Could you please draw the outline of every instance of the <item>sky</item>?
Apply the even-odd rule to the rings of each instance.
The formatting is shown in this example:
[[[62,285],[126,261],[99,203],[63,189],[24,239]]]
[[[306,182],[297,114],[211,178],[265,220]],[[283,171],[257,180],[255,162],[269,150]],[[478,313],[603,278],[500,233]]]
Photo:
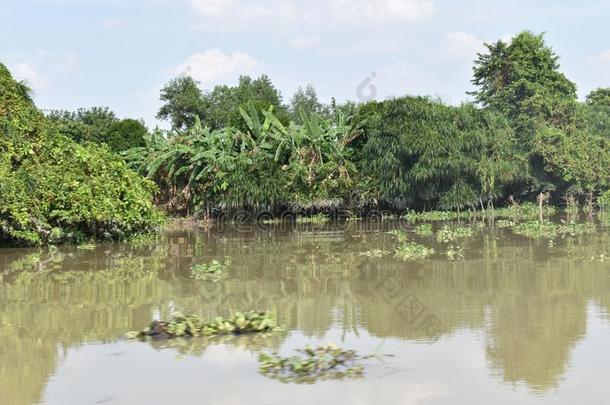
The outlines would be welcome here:
[[[523,29],[545,34],[546,41],[560,56],[561,70],[577,84],[581,99],[596,87],[610,87],[610,0],[514,0],[510,1],[478,0],[78,0],[0,0],[0,62],[6,64],[17,79],[27,81],[34,91],[34,98],[40,108],[74,110],[82,107],[107,106],[121,117],[143,118],[149,127],[169,125],[154,118],[160,106],[159,91],[170,79],[182,74],[191,74],[207,91],[218,84],[235,84],[240,75],[268,74],[287,102],[301,85],[314,84],[321,100],[360,101],[408,95],[429,95],[453,104],[468,100],[467,91],[471,90],[472,62],[487,42],[510,38]]]

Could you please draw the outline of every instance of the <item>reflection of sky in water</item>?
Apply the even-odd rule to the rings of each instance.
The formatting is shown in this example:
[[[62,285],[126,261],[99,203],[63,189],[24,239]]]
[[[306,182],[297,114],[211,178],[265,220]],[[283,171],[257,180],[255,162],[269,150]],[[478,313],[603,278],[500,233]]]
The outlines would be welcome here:
[[[406,342],[398,339],[377,339],[364,332],[358,337],[348,333],[343,344],[364,353],[394,353],[396,357],[384,359],[383,363],[375,359],[367,361],[366,375],[362,380],[337,382],[325,381],[312,385],[281,384],[257,373],[256,353],[221,344],[208,347],[203,356],[181,356],[171,349],[154,350],[150,344],[135,342],[121,342],[103,345],[92,344],[70,349],[65,359],[47,385],[42,403],[52,405],[106,403],[120,405],[177,403],[186,404],[327,404],[444,404],[508,404],[605,403],[607,366],[601,359],[610,358],[609,334],[597,314],[597,308],[589,306],[588,335],[573,351],[570,367],[558,389],[535,394],[524,384],[505,384],[488,370],[482,343],[484,339],[480,332],[459,330],[433,343]],[[311,343],[341,342],[342,332],[333,328],[324,338],[312,340],[294,332],[280,348],[280,353],[290,353],[295,349]]]
[[[420,241],[437,249],[436,256],[423,262],[403,263],[390,257],[368,258],[359,254],[372,248],[391,252],[396,244],[391,236],[377,229],[312,232],[310,227],[302,233],[222,234],[199,232],[169,232],[155,245],[104,244],[91,251],[64,246],[53,252],[38,250],[0,250],[0,318],[0,405],[27,405],[39,402],[52,405],[111,404],[211,404],[350,403],[425,404],[604,403],[610,392],[602,377],[607,376],[609,352],[610,265],[594,258],[610,249],[610,232],[556,241],[554,246],[513,236],[507,231],[492,232],[476,228],[475,236],[464,243],[466,261],[447,261],[444,255],[446,247],[431,238]],[[197,313],[207,319],[245,309],[270,309],[288,332],[270,338],[256,337],[215,341],[197,340],[167,348],[162,345],[116,340],[122,333],[145,326],[153,318],[167,318],[173,309]],[[257,351],[277,348],[285,355],[304,345],[330,342],[364,353],[394,353],[384,364],[368,360],[364,378],[356,381],[325,381],[312,385],[283,384],[258,374]],[[423,305],[423,313],[437,316],[445,332],[437,339],[397,312],[396,300],[389,303],[375,288],[387,278],[400,287],[401,297],[411,294]],[[195,282],[189,278],[192,264],[229,258],[228,278],[217,284]]]

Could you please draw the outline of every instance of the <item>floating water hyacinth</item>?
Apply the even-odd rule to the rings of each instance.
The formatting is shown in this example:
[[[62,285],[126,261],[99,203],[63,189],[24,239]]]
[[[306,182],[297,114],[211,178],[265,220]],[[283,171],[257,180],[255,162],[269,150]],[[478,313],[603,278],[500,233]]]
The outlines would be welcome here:
[[[404,261],[417,260],[422,260],[435,253],[434,249],[418,244],[414,242],[406,243],[401,245],[396,248],[394,256],[399,259]]]
[[[216,281],[224,277],[224,273],[226,266],[220,262],[216,260],[212,260],[210,263],[194,265],[191,269],[191,278],[198,280],[209,280]]]
[[[401,243],[406,242],[409,238],[408,234],[403,230],[399,229],[396,229],[389,232],[388,233],[394,236],[399,243]]]
[[[195,337],[228,334],[239,334],[274,331],[278,329],[274,320],[268,312],[262,312],[251,311],[247,312],[239,312],[228,318],[217,317],[214,321],[207,323],[203,322],[199,317],[195,315],[185,316],[180,313],[175,313],[170,321],[153,321],[150,326],[139,332],[130,332],[126,335],[130,338],[149,339],[168,339],[180,337]]]
[[[258,357],[260,368],[262,374],[286,383],[313,383],[319,380],[351,378],[357,378],[363,375],[364,367],[360,362],[368,358],[377,357],[376,355],[362,356],[353,350],[345,350],[330,344],[313,348],[309,347],[297,350],[301,355],[286,357],[275,354],[261,353]]]
[[[450,228],[449,226],[445,226],[436,233],[436,238],[439,243],[446,243],[455,241],[458,239],[471,237],[473,234],[473,229],[465,227],[460,227]]]
[[[449,245],[447,249],[446,253],[448,260],[463,260],[464,258],[464,248],[459,246],[455,247],[453,245]]]
[[[367,251],[358,253],[361,256],[363,256],[371,258],[380,258],[388,254],[389,252],[379,249],[374,249]]]
[[[326,223],[330,221],[329,217],[325,215],[320,213],[321,214],[317,214],[310,216],[297,217],[296,222],[298,224],[319,224]]]
[[[427,221],[447,221],[462,218],[469,218],[472,214],[466,211],[462,212],[444,211],[438,211],[416,212],[411,211],[406,213],[401,217],[408,222]]]
[[[574,223],[560,224],[552,223],[526,222],[528,223],[519,224],[513,227],[513,232],[516,234],[528,237],[534,239],[551,239],[559,237],[574,236],[595,232],[596,228],[595,224],[582,224]]]
[[[432,225],[430,224],[420,224],[415,227],[415,233],[420,236],[431,236],[433,233]]]
[[[511,228],[515,226],[516,224],[515,222],[511,220],[506,220],[502,219],[495,222],[495,227],[498,228]]]

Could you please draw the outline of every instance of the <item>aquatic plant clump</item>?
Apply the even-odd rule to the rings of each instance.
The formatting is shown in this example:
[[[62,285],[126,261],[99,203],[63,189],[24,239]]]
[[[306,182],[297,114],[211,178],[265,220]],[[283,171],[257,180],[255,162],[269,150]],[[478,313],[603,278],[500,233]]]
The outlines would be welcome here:
[[[329,217],[323,214],[315,214],[317,215],[299,217],[296,219],[296,223],[299,224],[322,224],[330,221]]]
[[[462,227],[450,228],[449,226],[445,226],[437,232],[436,238],[439,243],[446,243],[455,241],[459,239],[471,237],[473,234],[473,230],[470,228]]]
[[[430,224],[420,224],[415,227],[415,232],[417,235],[427,237],[432,236],[433,232],[432,225]]]
[[[194,265],[191,270],[191,278],[198,280],[216,280],[224,276],[224,271],[226,268],[226,266],[217,260],[213,260],[209,263]]]
[[[240,334],[272,331],[278,329],[274,320],[268,312],[248,311],[250,312],[239,312],[228,318],[217,317],[214,321],[207,323],[203,322],[199,317],[195,315],[185,316],[180,313],[175,313],[173,317],[170,321],[153,321],[150,326],[139,332],[129,332],[127,336],[130,338],[147,339],[168,339],[182,337],[192,337],[207,336],[229,334]]]
[[[526,222],[528,223],[519,224],[513,227],[513,231],[515,234],[535,239],[548,238],[554,238],[558,236],[560,232],[560,228],[558,224],[552,223]]]
[[[472,214],[469,212],[437,211],[419,212],[412,212],[412,211],[404,214],[402,217],[404,219],[408,222],[429,221],[447,221],[456,219],[461,218],[469,218]]]
[[[569,223],[561,225],[560,230],[563,235],[575,236],[584,234],[593,233],[597,230],[596,225],[591,223]]]
[[[447,249],[446,253],[448,260],[463,260],[464,258],[464,248],[459,246],[455,247],[453,245],[449,245]]]
[[[409,243],[403,244],[396,248],[394,256],[399,259],[404,261],[417,260],[421,260],[426,258],[430,256],[435,252],[433,248],[429,248],[425,246],[413,242]]]
[[[528,202],[521,204],[513,204],[512,206],[504,208],[497,208],[486,213],[491,216],[498,217],[509,218],[514,220],[518,219],[523,220],[530,220],[539,218],[540,214],[540,207],[533,203]],[[557,213],[557,208],[546,205],[542,207],[542,213],[543,217],[551,217]]]
[[[546,238],[551,239],[559,237],[574,236],[595,232],[596,228],[594,224],[581,224],[575,223],[561,224],[549,223],[530,222],[513,226],[513,233],[535,239],[541,239]]]
[[[402,243],[407,241],[409,237],[407,233],[403,230],[400,229],[396,229],[389,232],[388,233],[394,236],[399,243]]]
[[[361,256],[363,256],[371,258],[380,258],[388,254],[389,252],[379,249],[374,249],[367,251],[358,253]]]
[[[515,226],[517,224],[514,222],[515,221],[502,219],[497,221],[494,224],[496,228],[511,228]]]
[[[302,356],[297,355],[289,357],[285,357],[275,354],[261,353],[258,358],[262,374],[286,383],[313,383],[318,380],[352,378],[357,378],[362,375],[365,367],[358,362],[372,356],[359,356],[355,350],[345,350],[332,345],[325,345],[316,347],[297,350]]]

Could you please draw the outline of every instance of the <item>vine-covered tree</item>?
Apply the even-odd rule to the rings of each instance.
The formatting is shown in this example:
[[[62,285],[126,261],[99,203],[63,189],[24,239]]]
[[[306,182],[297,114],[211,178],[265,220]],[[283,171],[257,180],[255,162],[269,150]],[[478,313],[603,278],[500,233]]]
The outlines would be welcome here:
[[[545,42],[542,34],[536,35],[529,31],[523,31],[516,36],[508,43],[501,41],[485,44],[487,52],[479,54],[474,63],[474,77],[472,81],[479,89],[471,93],[483,107],[492,108],[508,116],[518,135],[523,140],[530,141],[534,136],[536,124],[542,121],[558,127],[566,126],[572,121],[576,100],[576,86],[560,72],[559,57]]]
[[[119,239],[135,233],[149,231],[158,225],[161,218],[152,201],[155,185],[129,169],[124,161],[106,147],[89,143],[80,144],[58,132],[58,125],[50,121],[33,103],[20,84],[14,80],[6,67],[0,64],[0,244],[36,244],[81,241],[91,238],[106,239]]]

